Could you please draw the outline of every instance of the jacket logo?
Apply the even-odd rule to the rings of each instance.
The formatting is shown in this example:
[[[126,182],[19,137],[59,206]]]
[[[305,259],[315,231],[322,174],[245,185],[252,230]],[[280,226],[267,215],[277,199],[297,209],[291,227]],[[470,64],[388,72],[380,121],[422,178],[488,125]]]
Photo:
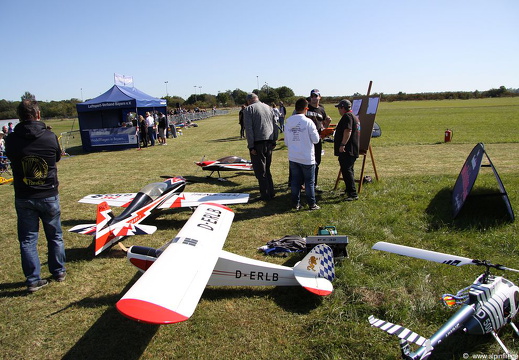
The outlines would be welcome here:
[[[46,179],[48,175],[48,165],[46,161],[42,158],[38,156],[34,155],[30,155],[23,158],[21,162],[24,175],[23,180],[25,184],[30,186],[37,185],[44,185]]]

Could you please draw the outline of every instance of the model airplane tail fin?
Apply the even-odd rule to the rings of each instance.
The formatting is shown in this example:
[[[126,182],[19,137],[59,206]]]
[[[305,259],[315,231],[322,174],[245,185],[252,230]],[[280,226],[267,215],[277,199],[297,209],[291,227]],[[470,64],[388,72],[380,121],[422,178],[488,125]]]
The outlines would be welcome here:
[[[372,314],[368,319],[371,325],[385,331],[389,334],[394,335],[401,339],[400,342],[400,346],[403,358],[408,359],[426,359],[430,354],[433,349],[430,339],[427,339],[408,329],[402,326],[376,318]],[[410,349],[409,342],[414,343],[422,347],[421,351],[419,353],[412,354]]]
[[[103,202],[98,204],[96,221],[96,224],[85,224],[77,225],[68,230],[70,232],[74,232],[87,235],[96,235],[97,237],[98,230],[106,226],[106,224],[114,218],[114,216],[107,202]]]
[[[123,237],[135,235],[153,234],[158,229],[154,226],[130,223],[122,221],[115,224],[109,224],[114,217],[109,205],[105,202],[98,204],[97,221],[94,243],[95,256],[97,255],[120,240]]]
[[[335,271],[333,257],[333,250],[327,245],[323,244],[319,244],[312,249],[299,263],[294,266],[294,275],[299,284],[312,293],[323,296],[328,295],[333,291],[333,286],[331,282],[335,277]]]
[[[114,217],[110,207],[106,201],[99,204],[98,203],[96,221],[98,231],[108,224]]]
[[[94,239],[94,247],[95,255],[97,255],[110,246],[115,241],[115,237],[112,232],[110,228],[105,228],[114,217],[110,207],[107,202],[103,202],[98,204],[97,210],[96,223],[96,231]]]

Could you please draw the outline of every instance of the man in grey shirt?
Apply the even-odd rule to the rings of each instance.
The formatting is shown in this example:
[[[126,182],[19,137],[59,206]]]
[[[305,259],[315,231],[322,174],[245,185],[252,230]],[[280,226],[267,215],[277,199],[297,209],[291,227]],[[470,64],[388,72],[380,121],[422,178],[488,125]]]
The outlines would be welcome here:
[[[261,102],[256,94],[252,93],[247,95],[247,106],[244,111],[244,124],[246,135],[248,148],[250,152],[252,162],[255,175],[258,180],[261,195],[261,199],[266,201],[271,200],[274,196],[274,187],[270,168],[272,160],[272,152],[275,147],[278,136],[278,129],[276,125],[273,112],[271,107]]]

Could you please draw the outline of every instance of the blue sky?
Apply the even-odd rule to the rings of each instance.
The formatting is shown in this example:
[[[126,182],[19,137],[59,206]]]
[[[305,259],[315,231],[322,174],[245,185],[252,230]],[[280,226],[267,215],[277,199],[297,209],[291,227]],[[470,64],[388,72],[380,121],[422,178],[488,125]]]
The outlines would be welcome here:
[[[166,80],[168,94],[186,98],[195,92],[216,94],[220,91],[239,89],[250,91],[267,83],[270,87],[289,86],[298,95],[309,95],[311,88],[319,88],[324,96],[349,95],[366,92],[369,81],[373,81],[372,92],[397,93],[486,90],[504,85],[508,88],[519,88],[519,4],[517,0],[473,1],[406,1],[288,0],[248,2],[224,0],[216,1],[194,0],[181,2],[172,0],[124,1],[119,0],[89,1],[60,0],[36,1],[1,0],[0,5],[0,28],[2,54],[0,58],[0,99],[18,100],[25,91],[31,92],[40,100],[86,99],[96,97],[112,86],[114,72],[134,77],[135,87],[158,98],[166,95]]]

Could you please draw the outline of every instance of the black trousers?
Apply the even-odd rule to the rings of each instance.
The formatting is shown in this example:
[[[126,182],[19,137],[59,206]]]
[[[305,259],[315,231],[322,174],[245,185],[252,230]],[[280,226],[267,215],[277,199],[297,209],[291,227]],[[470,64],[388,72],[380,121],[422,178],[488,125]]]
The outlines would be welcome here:
[[[316,160],[315,169],[315,175],[314,186],[317,187],[318,181],[319,166],[321,162],[322,156],[322,140],[321,140],[316,144],[314,144],[315,162]]]
[[[356,158],[345,153],[341,153],[338,157],[339,165],[340,163],[341,172],[344,182],[346,186],[346,194],[353,197],[357,196],[356,186],[355,185],[354,170],[354,166]]]
[[[251,155],[251,160],[256,178],[257,178],[262,200],[271,200],[274,196],[274,187],[272,177],[270,170],[272,159],[272,153],[274,146],[271,141],[260,141],[254,143],[254,148],[256,151],[256,155]]]

